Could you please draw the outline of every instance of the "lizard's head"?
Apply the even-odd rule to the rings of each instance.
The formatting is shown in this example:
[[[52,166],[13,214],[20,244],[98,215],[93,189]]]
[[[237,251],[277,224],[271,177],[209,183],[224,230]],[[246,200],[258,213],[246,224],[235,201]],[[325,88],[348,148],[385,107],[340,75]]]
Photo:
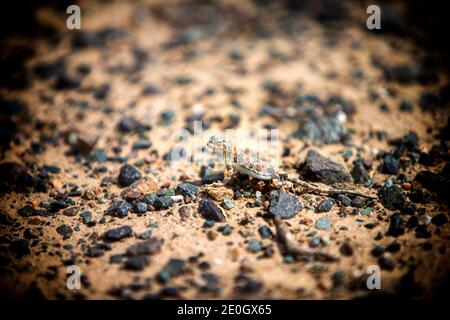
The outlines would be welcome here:
[[[226,151],[229,144],[228,140],[225,139],[221,137],[215,136],[211,136],[207,144],[208,147],[215,151],[219,151],[223,152]]]

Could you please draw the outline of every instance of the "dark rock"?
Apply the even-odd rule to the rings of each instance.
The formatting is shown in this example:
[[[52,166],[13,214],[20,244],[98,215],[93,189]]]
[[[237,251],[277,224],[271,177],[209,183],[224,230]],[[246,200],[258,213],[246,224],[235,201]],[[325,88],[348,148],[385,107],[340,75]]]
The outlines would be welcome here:
[[[221,210],[220,209],[216,204],[215,202],[209,199],[202,199],[199,204],[199,210],[203,217],[208,220],[211,220],[220,222],[225,221],[225,217]]]
[[[352,256],[354,251],[353,252],[353,248],[349,242],[345,242],[341,245],[340,250],[341,255],[346,256]]]
[[[274,235],[272,231],[266,226],[262,226],[258,228],[258,231],[262,238],[272,238]]]
[[[117,126],[119,131],[122,133],[132,133],[130,132],[138,133],[142,133],[146,131],[151,130],[151,126],[143,124],[134,118],[130,117],[122,117],[119,122]]]
[[[117,241],[127,237],[131,237],[133,233],[133,231],[131,227],[127,225],[117,228],[106,231],[103,237],[104,237],[105,240],[112,241]]]
[[[400,171],[400,161],[396,159],[391,155],[390,156],[389,154],[385,156],[383,165],[382,166],[382,173],[391,174],[398,174]]]
[[[302,124],[298,131],[294,133],[294,137],[302,139],[310,140],[316,143],[321,144],[328,144],[340,142],[344,136],[345,130],[338,121],[333,117],[326,116],[317,119],[309,120]]]
[[[384,186],[380,188],[379,193],[380,199],[382,203],[387,209],[392,210],[402,209],[405,204],[406,200],[402,190],[399,186],[395,185],[391,185],[393,186]]]
[[[359,208],[363,208],[365,204],[365,200],[361,197],[358,196],[354,197],[351,201],[351,203],[352,207]]]
[[[92,212],[88,211],[85,211],[81,213],[82,220],[85,225],[90,226],[91,226],[95,225],[95,221],[92,220]]]
[[[153,207],[157,210],[162,210],[167,209],[173,206],[174,202],[174,201],[171,196],[158,196],[153,202]]]
[[[24,238],[29,240],[33,239],[37,239],[41,237],[42,236],[44,232],[43,233],[43,228],[39,228],[34,228],[30,229],[30,228],[25,229],[24,234]]]
[[[255,294],[259,291],[260,291],[263,286],[262,282],[257,281],[248,276],[243,274],[239,274],[235,279],[235,291],[239,293],[248,294]]]
[[[442,174],[435,173],[428,171],[422,171],[417,174],[414,181],[417,181],[425,188],[431,192],[436,193],[441,200],[449,202],[450,200],[450,179]],[[445,167],[443,171],[445,173]]]
[[[441,226],[447,223],[448,223],[448,218],[444,213],[440,213],[438,214],[432,218],[431,222],[437,226]]]
[[[184,273],[185,269],[185,261],[181,259],[170,259],[163,269],[158,273],[157,278],[158,281],[164,283],[171,279],[171,278],[176,277]]]
[[[65,224],[59,226],[56,230],[58,234],[62,235],[64,240],[68,239],[72,236],[73,232],[73,229],[69,226]]]
[[[145,241],[141,242],[140,242],[131,246],[127,248],[126,253],[127,256],[134,256],[153,255],[158,253],[161,251],[161,247],[163,243],[164,242],[160,239],[153,237]]]
[[[330,229],[332,227],[332,223],[330,219],[327,217],[323,216],[316,220],[315,225],[316,228],[322,230]]]
[[[75,89],[81,86],[81,81],[78,77],[68,75],[66,72],[61,72],[56,79],[55,83],[54,84],[54,88],[57,90],[64,90]]]
[[[53,212],[49,212],[45,210],[37,209],[34,208],[30,205],[25,205],[25,206],[21,208],[18,210],[18,214],[22,217],[26,217],[39,216],[46,217],[50,216],[54,214]]]
[[[140,271],[144,269],[149,263],[149,259],[145,256],[134,256],[127,259],[124,265],[125,269],[130,270],[136,271]]]
[[[195,197],[198,193],[198,187],[194,185],[189,183],[184,182],[180,184],[179,184],[177,188],[177,190],[180,194],[184,195],[188,195],[192,197]]]
[[[378,259],[378,263],[381,269],[389,271],[392,271],[394,269],[394,265],[391,259],[385,257],[381,257]]]
[[[120,168],[120,172],[118,178],[118,184],[122,187],[126,187],[130,185],[141,178],[141,174],[138,169],[137,169],[133,166],[129,164],[125,164]]]
[[[392,214],[390,218],[390,223],[388,231],[388,235],[390,235],[396,237],[404,234],[404,229],[402,225],[403,222],[400,214],[396,213],[394,214]]]
[[[319,203],[316,208],[316,212],[321,213],[325,212],[329,212],[332,208],[335,203],[335,200],[330,198],[326,198]]]
[[[20,240],[16,240],[12,241],[9,247],[9,251],[14,254],[15,254],[16,258],[20,259],[22,257],[30,254],[30,251],[28,241],[24,239],[18,239]]]
[[[387,246],[386,247],[386,251],[389,252],[393,253],[397,252],[401,249],[401,245],[397,242],[393,242],[391,243]]]
[[[359,159],[355,161],[354,162],[354,166],[351,172],[351,174],[355,183],[360,184],[364,184],[368,181],[370,180],[369,173],[364,165],[363,160],[364,159]]]
[[[310,150],[307,154],[305,162],[302,167],[301,170],[304,175],[309,178],[316,181],[320,181],[326,184],[340,183],[347,182],[351,181],[351,177],[347,170],[341,165],[329,159],[324,157],[314,150]]]
[[[123,217],[127,216],[132,207],[132,205],[131,204],[127,202],[122,200],[119,200],[114,202],[109,206],[105,212],[105,214],[110,215],[116,217]]]
[[[275,190],[270,193],[270,201],[269,212],[273,215],[278,216],[284,219],[288,219],[292,217],[302,210],[302,204],[297,197],[286,192],[282,190]]]
[[[415,236],[418,238],[424,238],[424,239],[432,237],[431,236],[431,232],[428,230],[426,225],[422,224],[423,225],[418,225],[415,230]]]
[[[138,213],[144,213],[148,210],[147,203],[138,201],[134,203],[133,207],[135,212]]]
[[[337,200],[344,206],[350,206],[352,201],[351,200],[348,196],[340,194],[340,195],[337,196]]]

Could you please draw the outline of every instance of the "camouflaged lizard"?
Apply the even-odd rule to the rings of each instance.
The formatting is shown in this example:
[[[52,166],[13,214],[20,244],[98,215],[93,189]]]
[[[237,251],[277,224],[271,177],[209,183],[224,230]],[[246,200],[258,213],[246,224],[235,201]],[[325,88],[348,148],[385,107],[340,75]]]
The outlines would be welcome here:
[[[279,174],[269,162],[256,158],[252,158],[242,150],[236,148],[229,140],[216,136],[212,136],[206,145],[214,151],[222,153],[227,171],[234,170],[241,173],[246,174],[250,177],[266,181],[273,181],[273,187],[285,187],[292,188],[296,192],[305,192],[320,195],[332,195],[345,194],[353,196],[359,196],[374,199],[378,197],[351,190],[329,189],[323,189],[299,179],[283,179],[284,174]]]

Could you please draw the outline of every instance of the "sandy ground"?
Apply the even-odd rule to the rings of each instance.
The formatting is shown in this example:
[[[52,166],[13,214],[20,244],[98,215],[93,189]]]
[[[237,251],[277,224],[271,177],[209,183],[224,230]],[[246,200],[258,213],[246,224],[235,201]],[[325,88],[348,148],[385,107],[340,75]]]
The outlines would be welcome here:
[[[338,262],[285,262],[275,239],[261,239],[257,229],[265,224],[275,233],[272,219],[260,217],[264,207],[249,208],[245,205],[255,199],[236,199],[234,208],[227,211],[226,223],[216,223],[210,230],[203,227],[204,220],[198,212],[198,199],[186,204],[191,213],[190,218],[182,218],[179,212],[181,202],[166,210],[149,211],[141,216],[131,212],[124,218],[106,217],[106,223],[90,227],[82,223],[80,213],[88,209],[98,221],[113,199],[124,189],[113,183],[101,187],[101,181],[106,177],[116,178],[122,163],[110,161],[85,164],[83,158],[65,154],[71,148],[64,142],[63,133],[73,127],[100,136],[95,148],[112,155],[112,148],[121,144],[120,156],[128,158],[129,164],[144,163],[138,169],[143,175],[152,177],[159,186],[176,188],[182,179],[199,180],[200,164],[188,163],[175,167],[161,158],[175,144],[171,135],[183,127],[195,104],[204,104],[204,119],[218,118],[210,126],[224,131],[230,114],[240,115],[238,128],[257,129],[269,125],[279,129],[283,145],[291,148],[291,156],[282,158],[282,168],[292,176],[299,175],[293,164],[304,161],[307,151],[313,149],[341,164],[350,172],[357,155],[373,161],[372,179],[381,184],[388,178],[396,178],[376,170],[382,161],[375,156],[381,151],[393,151],[386,139],[380,141],[373,136],[376,131],[385,131],[389,139],[401,138],[413,130],[420,137],[420,150],[427,151],[437,142],[436,135],[447,122],[448,108],[442,108],[433,113],[424,111],[417,105],[423,90],[434,90],[447,82],[446,74],[438,70],[439,82],[431,84],[387,82],[380,69],[373,64],[374,56],[389,64],[419,61],[426,53],[407,38],[371,35],[361,22],[346,22],[339,32],[329,30],[306,14],[283,20],[284,9],[276,7],[272,13],[259,8],[251,2],[230,1],[222,4],[224,13],[208,18],[201,9],[190,11],[172,4],[115,2],[104,4],[84,1],[82,7],[82,31],[88,33],[109,26],[128,32],[126,36],[111,40],[105,45],[74,50],[69,43],[75,31],[65,30],[55,45],[39,39],[32,42],[36,54],[26,62],[30,70],[39,62],[52,62],[63,56],[69,74],[75,74],[78,66],[86,64],[92,69],[83,79],[80,88],[59,91],[52,88],[53,78],[46,80],[33,77],[31,87],[24,90],[1,89],[2,96],[19,99],[27,104],[31,120],[20,121],[20,143],[12,142],[1,161],[25,162],[30,169],[49,164],[60,167],[62,172],[51,174],[49,192],[5,193],[0,195],[0,209],[15,223],[1,226],[1,254],[12,260],[3,267],[0,283],[3,297],[20,298],[37,290],[48,299],[63,298],[112,299],[112,288],[123,287],[120,298],[143,298],[169,287],[176,288],[176,298],[226,298],[348,299],[373,294],[364,285],[369,265],[378,265],[378,258],[370,254],[375,245],[387,246],[393,242],[400,244],[400,251],[385,254],[394,264],[393,270],[381,269],[382,292],[409,296],[402,279],[412,274],[414,286],[419,288],[415,297],[430,297],[445,279],[450,269],[448,250],[450,228],[448,223],[442,226],[428,225],[432,235],[429,239],[416,238],[413,229],[406,229],[405,234],[396,238],[386,235],[392,213],[376,200],[370,215],[339,215],[340,208],[337,204],[328,212],[317,214],[314,209],[324,196],[304,194],[298,196],[305,207],[294,217],[286,221],[298,244],[308,246],[311,230],[329,243],[318,248],[341,258]],[[356,112],[348,117],[344,127],[353,129],[354,147],[336,143],[324,145],[288,137],[298,128],[299,118],[277,121],[258,113],[269,97],[260,84],[266,79],[275,80],[288,95],[314,93],[323,100],[335,93],[353,102]],[[125,270],[122,265],[109,263],[110,256],[122,253],[131,245],[140,241],[134,236],[112,243],[112,249],[99,258],[89,258],[82,254],[82,244],[90,244],[106,231],[123,225],[131,225],[135,234],[151,229],[152,235],[165,240],[160,253],[151,256],[149,265],[140,271]],[[70,190],[70,184],[76,184],[82,192],[95,189],[95,198],[107,197],[106,202],[74,196],[78,213],[72,217],[62,215],[63,210],[50,217],[20,217],[16,211],[28,203],[36,207],[53,192]],[[117,131],[117,123],[126,114],[153,126],[146,134],[150,138],[151,148],[132,150],[132,143],[139,139],[136,133],[123,134]],[[8,249],[10,241],[23,238],[25,228],[43,228],[43,236],[29,241],[30,254],[18,259]],[[67,290],[65,260],[73,257],[87,279],[80,290]],[[164,284],[157,282],[157,274],[172,257],[186,260],[186,271]],[[57,127],[52,133],[59,137],[56,145],[47,144],[41,153],[32,153],[29,148],[52,123]],[[275,252],[267,259],[246,250],[249,239],[258,239],[264,244],[273,244]],[[261,289],[243,293],[236,289],[237,274],[244,274],[262,285]],[[421,216],[448,213],[444,203],[433,201],[427,204],[417,204]],[[176,37],[187,25],[196,38],[189,44],[166,48],[165,44]],[[218,294],[201,292],[205,271],[218,276]],[[422,170],[440,172],[445,162],[430,168],[417,163],[401,171],[411,180]],[[135,72],[120,72],[132,67],[135,60],[132,53],[137,47],[149,56]],[[104,100],[95,99],[91,90],[107,82],[112,87]],[[330,230],[316,230],[314,223],[321,216],[327,216],[334,224]],[[175,116],[171,125],[162,125],[159,114],[166,109],[174,110]],[[55,229],[64,223],[74,228],[73,235],[66,241]],[[402,112],[397,107],[404,98],[414,102],[413,112]],[[159,94],[145,95],[142,88],[152,83],[162,89]],[[42,9],[39,13],[43,20],[51,17],[64,29],[64,22]],[[341,255],[340,249],[343,243],[350,243],[353,250],[352,256]],[[222,235],[216,228],[222,224],[234,227],[230,235]],[[279,28],[280,22],[292,23],[292,34],[288,35]],[[265,37],[256,36],[258,24],[271,33]],[[175,80],[182,76],[192,78],[191,82],[181,86]],[[233,49],[243,54],[242,60],[229,58]],[[377,92],[381,98],[373,102],[369,99],[369,91]],[[289,113],[289,102],[281,101],[283,112]],[[345,161],[341,155],[351,149],[354,154]],[[107,171],[96,173],[92,170],[105,164]],[[381,102],[390,106],[389,112],[380,111]],[[376,193],[374,188],[358,187],[365,192]],[[52,96],[53,102],[42,101],[42,95]],[[211,241],[207,234],[212,229],[217,236]],[[233,107],[232,100],[240,101],[241,108]],[[72,252],[62,247],[68,244],[74,245]],[[246,217],[252,222],[245,225],[239,223]],[[35,128],[38,121],[44,123],[44,129]],[[215,89],[215,94],[205,94],[209,87]],[[364,224],[378,222],[372,230]],[[201,262],[207,262],[210,269],[200,267]],[[352,8],[354,14],[360,19],[358,8]],[[364,73],[361,77],[354,75],[360,70]]]

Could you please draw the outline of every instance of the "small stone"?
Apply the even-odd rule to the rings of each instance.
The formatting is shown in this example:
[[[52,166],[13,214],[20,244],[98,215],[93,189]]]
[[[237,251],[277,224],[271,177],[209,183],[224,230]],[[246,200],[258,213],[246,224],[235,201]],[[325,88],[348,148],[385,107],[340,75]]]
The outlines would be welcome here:
[[[120,240],[124,238],[131,237],[133,233],[133,231],[131,227],[127,225],[117,228],[106,231],[104,235],[105,240],[112,241],[116,241]]]
[[[222,205],[224,209],[229,210],[233,208],[234,207],[234,203],[233,200],[232,200],[228,198],[224,198],[222,202]]]
[[[370,179],[369,174],[365,166],[364,167],[363,159],[359,159],[354,162],[354,166],[351,172],[351,174],[355,183],[360,184],[366,184]]]
[[[225,221],[225,217],[224,215],[218,206],[212,200],[208,199],[202,199],[199,204],[199,210],[203,217],[208,220],[212,220],[220,222]]]
[[[448,218],[444,213],[440,213],[438,214],[432,218],[431,222],[437,226],[443,226],[443,225],[448,223]]]
[[[177,188],[177,192],[178,192],[181,194],[186,196],[187,195],[193,197],[194,197],[198,194],[199,190],[199,188],[198,187],[194,185],[189,183],[184,182],[180,184],[179,184]]]
[[[351,200],[348,196],[340,194],[340,195],[337,196],[337,200],[344,206],[350,206],[351,204]]]
[[[218,231],[219,232],[220,232],[224,235],[230,235],[233,229],[234,228],[229,225],[223,225],[225,226],[221,226],[217,229]]]
[[[316,212],[321,213],[325,212],[329,212],[332,208],[335,202],[335,200],[331,198],[328,198],[321,201],[316,208]]]
[[[219,186],[216,186],[212,187],[206,187],[205,191],[210,197],[216,201],[220,202],[224,200],[223,199],[227,197],[227,198],[231,199],[234,197],[234,193],[232,189],[224,187]]]
[[[131,257],[128,259],[127,260],[124,265],[125,269],[131,270],[134,271],[140,271],[144,269],[149,263],[149,259],[145,256],[134,256],[136,257]]]
[[[348,172],[342,165],[335,162],[323,156],[314,150],[310,150],[307,154],[305,162],[302,167],[301,170],[305,176],[310,178],[315,181],[319,181],[328,184],[350,182],[352,179],[351,175]]]
[[[353,248],[349,242],[345,242],[341,245],[340,250],[341,255],[346,256],[352,256],[353,254]]]
[[[249,241],[247,248],[247,250],[253,253],[255,253],[261,250],[263,246],[262,247],[262,243],[259,240],[253,239]]]
[[[147,203],[138,201],[134,203],[134,211],[137,213],[144,213],[148,211]]]
[[[381,201],[384,206],[385,207],[390,210],[398,210],[402,209],[406,201],[405,195],[404,195],[402,190],[399,186],[395,185],[393,185],[389,187],[387,186],[383,186],[379,191],[379,195],[381,199]]]
[[[390,226],[389,224],[388,234],[395,237],[399,236],[403,234],[404,234],[404,229],[402,226],[402,220],[400,214],[396,213],[392,215],[390,219]]]
[[[118,178],[118,184],[122,187],[126,187],[130,185],[134,182],[141,178],[141,174],[138,169],[137,169],[133,166],[129,164],[125,164],[120,168],[120,172]]]
[[[28,241],[24,239],[18,239],[20,240],[16,240],[12,241],[9,247],[9,251],[15,254],[16,258],[20,259],[22,257],[30,254],[30,251]]]
[[[148,177],[144,177],[134,182],[126,188],[121,192],[121,197],[127,201],[131,201],[143,198],[144,197],[149,194],[155,193],[159,190],[159,186],[157,184],[152,178]]]
[[[184,220],[189,218],[191,214],[189,207],[185,206],[181,206],[179,209],[179,213],[182,219],[184,219]]]
[[[68,131],[67,137],[67,143],[71,146],[73,151],[79,154],[88,155],[94,148],[97,143],[98,139],[98,135],[92,132],[82,129],[75,128]]]
[[[381,257],[378,259],[378,263],[381,269],[389,271],[392,271],[394,269],[394,265],[391,259],[385,257]]]
[[[352,207],[360,208],[364,207],[365,203],[363,198],[358,196],[356,196],[356,197],[352,199],[351,203]]]
[[[213,220],[206,220],[203,224],[203,228],[211,228],[215,225],[215,221]]]
[[[56,230],[58,234],[62,235],[64,240],[68,239],[72,236],[73,232],[73,229],[69,226],[65,224],[59,226]]]
[[[163,243],[163,241],[162,240],[155,237],[153,237],[145,241],[141,242],[140,242],[131,246],[127,248],[126,253],[127,256],[132,256],[153,255],[158,253],[161,251],[161,247]]]
[[[370,215],[372,211],[372,209],[370,208],[366,208],[362,209],[360,213],[363,215],[367,216],[371,216]]]
[[[401,245],[397,242],[393,242],[386,247],[386,251],[393,253],[397,252],[401,249]]]
[[[400,161],[395,158],[391,155],[386,155],[384,159],[384,162],[382,166],[382,173],[391,174],[398,174],[400,171]]]
[[[258,231],[261,237],[264,238],[272,238],[274,235],[270,229],[266,226],[262,226],[258,228]]]
[[[132,207],[132,205],[131,204],[127,202],[122,200],[119,200],[114,202],[109,206],[105,212],[105,214],[110,215],[116,217],[123,217],[127,216]]]
[[[153,207],[157,210],[162,210],[167,209],[173,206],[174,202],[173,198],[170,196],[160,196],[156,198],[153,203]]]
[[[185,269],[185,261],[181,259],[170,259],[163,269],[158,273],[157,278],[158,281],[163,283],[168,281],[169,279],[180,275],[184,273]]]
[[[275,190],[270,193],[270,198],[271,198],[270,202],[269,211],[272,215],[278,216],[284,219],[292,218],[295,215],[302,210],[302,204],[297,197],[286,192],[282,190]]]
[[[323,216],[316,220],[315,225],[316,228],[322,230],[330,229],[332,227],[332,223],[330,219],[324,216]]]
[[[85,211],[81,213],[81,217],[84,224],[90,226],[94,225],[93,224],[92,217],[92,212],[88,211]]]

